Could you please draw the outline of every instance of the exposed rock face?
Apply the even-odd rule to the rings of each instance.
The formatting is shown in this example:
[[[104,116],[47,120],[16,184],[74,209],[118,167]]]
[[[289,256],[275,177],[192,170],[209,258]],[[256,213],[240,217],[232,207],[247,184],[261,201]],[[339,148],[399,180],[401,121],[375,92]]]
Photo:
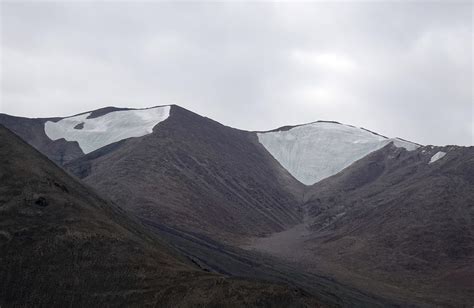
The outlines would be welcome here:
[[[89,306],[94,307],[117,306],[162,306],[166,307],[227,306],[320,307],[319,303],[304,291],[279,285],[228,278],[196,269],[186,260],[160,241],[154,234],[114,204],[100,197],[88,187],[74,179],[2,126],[0,126],[0,275],[0,303],[1,307],[26,306]]]

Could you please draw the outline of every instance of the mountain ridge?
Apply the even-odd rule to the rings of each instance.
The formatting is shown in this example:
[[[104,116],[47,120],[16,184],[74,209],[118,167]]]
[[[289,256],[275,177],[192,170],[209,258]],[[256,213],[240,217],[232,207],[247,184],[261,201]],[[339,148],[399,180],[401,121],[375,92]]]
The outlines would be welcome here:
[[[70,115],[65,116],[43,117],[33,117],[21,116],[5,113],[0,112],[0,116],[2,115],[21,119],[44,120],[56,121],[62,119],[69,118],[85,114],[90,113],[92,114],[90,118],[99,117],[108,113],[116,111],[135,110],[144,110],[156,108],[161,107],[165,107],[169,106],[182,108],[194,113],[198,114],[203,117],[211,119],[211,118],[199,114],[199,113],[192,111],[177,104],[165,104],[163,105],[155,105],[148,107],[127,107],[107,106],[98,108]],[[317,120],[309,122],[295,124],[291,124],[280,126],[276,128],[265,130],[251,130],[233,127],[228,125],[222,124],[222,125],[236,129],[248,132],[260,133],[280,131],[283,130],[288,130],[297,127],[317,123],[331,123],[343,125],[362,129],[372,133],[379,136],[389,139],[390,137],[383,135],[372,130],[341,122],[333,120]],[[400,137],[391,137],[394,139],[398,139],[419,145],[421,146],[422,144]]]
[[[49,157],[61,165],[90,152],[111,143],[120,141],[128,137],[139,137],[151,132],[143,133],[134,132],[127,135],[127,131],[131,129],[128,123],[112,122],[119,126],[128,127],[121,132],[116,132],[112,127],[108,128],[111,139],[105,143],[97,143],[97,141],[93,141],[95,145],[87,146],[86,150],[83,149],[85,140],[99,140],[99,133],[102,134],[104,127],[99,127],[100,131],[92,127],[86,127],[87,131],[84,131],[84,123],[88,123],[87,120],[94,120],[111,114],[115,112],[138,111],[154,110],[167,107],[171,109],[176,108],[186,109],[172,104],[170,105],[160,105],[143,108],[114,107],[110,106],[61,118],[38,118],[34,119],[24,118],[17,118],[4,114],[0,114],[0,121],[34,146],[41,149]],[[370,130],[334,121],[320,121],[322,120],[308,123],[295,125],[289,125],[267,131],[252,131],[237,129],[240,131],[255,134],[259,136],[266,134],[281,132],[288,132],[318,124],[330,123],[339,125],[356,130],[368,132],[374,136],[395,142],[398,146],[411,147],[417,147],[421,145],[401,138],[390,138],[374,132]],[[312,184],[321,178],[314,176],[307,180],[302,178],[296,173],[277,155],[268,148],[266,148],[288,171],[300,181],[307,185]],[[84,120],[79,120],[74,124],[68,124],[75,127],[67,132],[61,133],[61,128],[56,124],[66,121],[71,121],[71,119],[86,115],[89,114]],[[34,132],[25,129],[32,121],[36,122],[37,127]],[[58,149],[51,151],[47,148],[54,144]],[[340,166],[328,174],[329,175],[341,170]],[[166,120],[166,118],[156,120],[155,125],[161,121]],[[40,131],[40,126],[44,126],[44,133]],[[61,152],[60,158],[56,157],[58,152]],[[99,124],[103,126],[105,123],[94,121]],[[343,167],[355,160],[348,161]],[[135,132],[140,125],[134,127]],[[360,158],[361,153],[355,158]],[[63,137],[68,136],[66,141]],[[87,137],[86,132],[91,137]],[[210,118],[202,117],[206,119]]]

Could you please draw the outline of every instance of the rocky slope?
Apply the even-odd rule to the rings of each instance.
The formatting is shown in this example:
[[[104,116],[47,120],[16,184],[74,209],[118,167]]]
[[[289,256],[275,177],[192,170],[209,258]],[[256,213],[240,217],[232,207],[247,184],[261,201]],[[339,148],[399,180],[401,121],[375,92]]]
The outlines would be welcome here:
[[[474,199],[474,147],[423,147],[413,151],[409,151],[389,145],[358,161],[341,172],[308,188],[305,194],[306,219],[303,224],[266,238],[256,239],[249,247],[276,255],[288,260],[293,260],[308,267],[330,272],[347,283],[352,282],[358,287],[372,290],[379,294],[423,305],[462,306],[473,302],[474,280]],[[439,153],[446,153],[441,159]]]
[[[193,267],[189,262],[167,246],[146,228],[114,204],[100,197],[91,189],[70,176],[5,128],[0,125],[0,278],[0,303],[2,307],[46,306],[50,307],[81,306],[99,307],[110,306],[160,306],[165,307],[232,306],[319,307],[319,303],[303,291],[284,286],[227,277],[201,271]]]

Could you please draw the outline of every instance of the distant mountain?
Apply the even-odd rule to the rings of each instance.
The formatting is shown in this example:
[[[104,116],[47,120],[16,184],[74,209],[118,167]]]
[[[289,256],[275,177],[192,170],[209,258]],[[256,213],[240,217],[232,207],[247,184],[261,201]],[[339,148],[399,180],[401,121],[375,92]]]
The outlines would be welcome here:
[[[389,138],[367,130],[334,122],[317,122],[295,126],[288,126],[266,132],[248,132],[228,127],[175,105],[138,110],[109,107],[66,118],[29,119],[0,115],[0,121],[55,162],[107,197],[131,211],[143,222],[162,232],[183,252],[204,268],[223,273],[242,273],[252,277],[251,268],[266,264],[272,269],[270,274],[260,267],[258,277],[287,275],[289,280],[301,282],[333,303],[353,306],[420,305],[463,305],[472,301],[473,290],[471,277],[474,252],[473,243],[473,147],[440,147],[424,146],[396,138]],[[334,287],[323,289],[322,282],[327,276],[334,280]],[[259,252],[270,254],[263,259],[258,256]]]
[[[205,272],[193,267],[189,261],[168,247],[149,230],[116,205],[102,198],[87,186],[74,179],[16,136],[0,125],[0,278],[0,303],[1,307],[78,306],[100,307],[131,306],[189,307],[196,306],[241,306],[314,307],[320,306],[316,300],[301,290],[268,283],[229,278]]]

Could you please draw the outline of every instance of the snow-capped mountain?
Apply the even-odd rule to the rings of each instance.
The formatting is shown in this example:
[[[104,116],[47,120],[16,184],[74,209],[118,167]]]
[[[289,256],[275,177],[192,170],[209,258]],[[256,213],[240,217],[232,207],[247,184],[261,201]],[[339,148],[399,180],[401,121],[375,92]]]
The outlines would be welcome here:
[[[155,127],[169,118],[170,110],[178,106],[159,106],[143,109],[135,109],[108,107],[64,118],[30,119],[0,115],[0,121],[53,160],[62,165],[70,161],[114,143],[134,137],[143,137],[152,133]],[[383,147],[391,142],[410,151],[416,149],[419,145],[396,138],[388,138],[364,129],[338,123],[321,121],[312,123],[264,132],[247,132],[257,136],[259,143],[293,176],[304,185],[311,185],[321,180],[337,173],[368,154]]]
[[[268,150],[283,167],[298,180],[306,185],[311,185],[321,180],[337,173],[368,154],[385,146],[391,142],[410,151],[420,147],[416,144],[395,138],[387,138],[364,129],[338,123],[321,121],[279,130],[257,133],[259,142]]]
[[[167,120],[173,106],[159,106],[143,109],[135,109],[108,107],[97,110],[63,118],[29,119],[0,115],[0,121],[49,157],[60,164],[64,164],[79,157],[114,143],[134,137],[142,137],[152,133],[154,128],[160,123]],[[317,122],[269,131],[256,133],[258,140],[264,147],[292,176],[305,185],[311,185],[321,180],[337,173],[368,154],[383,147],[391,142],[410,151],[416,149],[419,145],[396,138],[388,138],[364,129],[338,123],[318,121]]]
[[[106,197],[128,210],[148,225],[163,231],[179,241],[179,249],[205,267],[240,276],[252,275],[261,268],[253,252],[241,252],[240,248],[256,239],[267,239],[257,249],[265,251],[278,251],[276,255],[301,265],[301,269],[291,269],[289,274],[281,275],[283,268],[268,261],[284,280],[291,279],[311,288],[331,304],[364,307],[397,305],[402,306],[413,303],[444,305],[453,299],[438,297],[438,288],[457,286],[452,291],[460,304],[470,303],[465,264],[472,264],[473,226],[469,219],[474,181],[474,148],[421,146],[404,140],[385,137],[364,129],[333,122],[318,122],[263,132],[243,131],[226,126],[177,106],[173,105],[144,109],[132,109],[108,107],[65,118],[29,119],[0,114],[0,122],[49,158]],[[340,277],[349,283],[321,290],[323,277]],[[424,278],[407,288],[405,281],[420,277],[422,271]],[[362,291],[356,295],[346,289]],[[367,288],[366,281],[372,281],[372,286]],[[325,263],[324,272],[318,272]],[[388,299],[376,297],[379,293]]]

